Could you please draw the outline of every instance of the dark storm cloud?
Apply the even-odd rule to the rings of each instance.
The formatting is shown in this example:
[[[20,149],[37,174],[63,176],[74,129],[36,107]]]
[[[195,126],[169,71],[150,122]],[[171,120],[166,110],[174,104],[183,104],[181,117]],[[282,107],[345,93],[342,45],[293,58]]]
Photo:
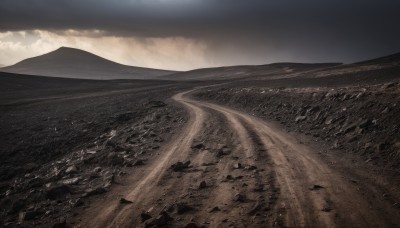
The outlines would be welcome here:
[[[288,60],[313,61],[317,59],[321,61],[338,59],[348,61],[359,58],[366,58],[400,50],[400,31],[398,24],[400,20],[400,1],[392,0],[245,0],[108,0],[0,0],[0,31],[13,31],[37,29],[55,31],[62,31],[67,29],[86,30],[102,30],[104,33],[87,33],[92,36],[101,35],[147,37],[163,37],[180,36],[203,40],[210,44],[210,58],[221,58],[224,53],[230,52],[234,55],[244,49],[243,55],[230,58],[244,58],[250,55],[264,62],[268,53],[287,53],[282,57]]]

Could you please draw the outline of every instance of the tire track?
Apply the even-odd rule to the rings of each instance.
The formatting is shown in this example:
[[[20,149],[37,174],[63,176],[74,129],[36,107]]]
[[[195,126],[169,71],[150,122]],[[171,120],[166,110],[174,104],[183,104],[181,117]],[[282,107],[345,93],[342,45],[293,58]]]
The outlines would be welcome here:
[[[182,226],[193,221],[199,222],[207,227],[262,227],[266,226],[303,227],[368,227],[372,226],[387,227],[394,224],[382,211],[371,209],[369,201],[363,198],[358,189],[343,179],[341,175],[326,164],[311,149],[276,127],[250,115],[222,106],[206,102],[193,100],[188,96],[193,90],[174,95],[173,99],[186,107],[190,115],[189,123],[177,136],[160,151],[160,155],[152,164],[140,169],[129,178],[130,184],[117,190],[103,201],[94,205],[79,227],[129,227],[142,225],[139,214],[142,210],[150,210],[154,216],[179,202],[189,202],[195,209],[187,214],[177,215],[177,219],[171,223],[175,226]],[[166,172],[173,162],[191,160],[195,166],[183,173]],[[211,151],[219,139],[225,142],[233,150],[217,159]],[[209,149],[192,151],[191,146],[196,137],[212,145]],[[116,203],[120,195],[134,203],[122,206]],[[207,188],[199,190],[198,185],[201,180],[208,180]],[[232,168],[240,162],[245,166],[252,165],[259,168]],[[231,200],[239,194],[245,195],[244,200]],[[210,207],[218,206],[220,210],[210,213]],[[309,185],[319,185],[324,187],[310,190]],[[209,165],[202,165],[206,161],[215,160]],[[380,208],[386,208],[382,204]]]
[[[385,227],[390,226],[392,221],[388,221],[381,211],[374,210],[370,210],[370,205],[366,199],[360,194],[358,189],[343,180],[342,176],[333,170],[316,156],[308,147],[299,143],[293,137],[257,118],[226,107],[206,102],[191,100],[192,104],[197,103],[203,106],[208,107],[223,113],[227,113],[243,120],[247,126],[259,136],[269,155],[274,164],[274,168],[279,185],[281,194],[275,209],[276,213],[284,212],[283,215],[277,215],[276,217],[284,216],[282,223],[283,226],[304,227],[310,226],[327,227],[360,226],[358,227],[375,226],[380,226]],[[314,184],[320,185],[324,188],[313,191],[308,189],[309,186]]]
[[[173,99],[185,105],[189,112],[190,117],[189,122],[179,135],[173,140],[160,152],[161,156],[157,161],[139,173],[135,173],[132,182],[131,189],[126,190],[120,194],[125,196],[126,199],[133,202],[131,205],[122,207],[116,203],[119,196],[112,196],[104,202],[99,202],[99,205],[94,205],[93,210],[88,212],[85,216],[87,219],[81,222],[77,227],[129,227],[132,223],[136,223],[132,215],[135,211],[137,214],[137,207],[141,207],[156,196],[162,196],[162,190],[156,187],[160,179],[171,164],[175,161],[187,156],[187,154],[194,137],[198,132],[204,122],[205,114],[203,110],[191,104],[185,102],[182,97],[186,93],[181,93],[174,96]]]

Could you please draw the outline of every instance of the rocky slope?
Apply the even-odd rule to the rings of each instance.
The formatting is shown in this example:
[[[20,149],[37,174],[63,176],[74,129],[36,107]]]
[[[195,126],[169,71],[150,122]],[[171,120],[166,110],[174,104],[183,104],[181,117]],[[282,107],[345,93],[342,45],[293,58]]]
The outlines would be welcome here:
[[[127,172],[131,172],[138,166],[145,164],[147,159],[185,122],[184,110],[175,106],[167,99],[175,91],[175,87],[161,88],[151,83],[136,81],[133,86],[130,81],[125,85],[118,82],[110,82],[102,86],[97,84],[84,86],[86,91],[75,91],[81,81],[72,80],[65,84],[64,79],[59,81],[63,86],[55,90],[38,89],[30,88],[30,94],[25,94],[26,89],[14,90],[16,101],[10,100],[8,92],[4,90],[0,95],[5,96],[8,103],[1,103],[0,136],[1,140],[0,157],[2,164],[0,168],[0,225],[7,227],[38,227],[65,226],[65,220],[73,216],[78,207],[83,207],[92,196],[104,193],[121,180]],[[57,84],[57,80],[52,78],[51,83]],[[36,80],[47,81],[43,77]]]
[[[213,89],[204,90],[196,94],[197,99],[208,100],[240,109],[268,119],[274,119],[290,130],[313,136],[315,140],[324,142],[330,149],[337,149],[362,156],[365,162],[400,167],[400,142],[398,137],[400,133],[400,99],[400,83],[388,83],[376,85],[333,88],[325,87],[303,88],[290,88],[282,89],[262,87],[224,87]]]

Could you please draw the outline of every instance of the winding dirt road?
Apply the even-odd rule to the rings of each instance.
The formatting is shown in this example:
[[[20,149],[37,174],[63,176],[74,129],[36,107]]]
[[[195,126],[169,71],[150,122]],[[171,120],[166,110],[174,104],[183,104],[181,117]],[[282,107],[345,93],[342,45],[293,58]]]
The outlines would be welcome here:
[[[270,227],[274,226],[293,227],[391,227],[400,225],[399,210],[394,210],[392,204],[373,197],[374,183],[369,186],[366,193],[321,159],[317,152],[300,142],[295,138],[277,127],[258,118],[223,106],[191,99],[189,95],[192,90],[174,95],[173,100],[184,105],[190,114],[190,118],[185,128],[166,145],[161,148],[157,156],[145,166],[137,168],[127,179],[128,184],[116,186],[100,200],[93,202],[80,217],[79,227],[136,227],[155,224],[165,224],[160,213],[165,211],[174,219],[168,223],[174,227],[194,227],[198,226],[211,227]],[[178,172],[171,171],[170,166],[179,161],[185,162],[190,160],[192,165]],[[141,217],[142,211],[153,217],[143,222]],[[122,197],[134,203],[128,204],[119,204],[118,200]],[[207,184],[200,187],[202,180]],[[393,192],[392,197],[400,197]]]

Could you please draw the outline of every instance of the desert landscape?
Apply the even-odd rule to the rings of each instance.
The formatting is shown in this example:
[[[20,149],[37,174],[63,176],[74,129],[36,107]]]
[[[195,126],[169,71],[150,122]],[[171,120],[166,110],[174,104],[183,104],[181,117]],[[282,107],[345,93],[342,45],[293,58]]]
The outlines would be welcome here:
[[[180,1],[176,0],[116,1],[96,0],[1,0],[0,8],[0,227],[104,228],[153,227],[216,228],[225,227],[250,228],[273,227],[400,227],[400,48],[398,28],[400,1],[332,1],[200,0]]]
[[[1,223],[6,227],[133,227],[195,227],[322,226],[333,227],[360,226],[394,227],[400,224],[399,164],[400,103],[400,55],[391,56],[353,64],[296,64],[288,63],[253,66],[214,68],[163,75],[151,80],[88,80],[1,73],[1,174]],[[30,59],[40,65],[45,65],[46,58]],[[9,66],[3,71],[12,71],[15,66]],[[235,72],[242,72],[234,77],[228,77]],[[79,56],[87,53],[76,51]]]

